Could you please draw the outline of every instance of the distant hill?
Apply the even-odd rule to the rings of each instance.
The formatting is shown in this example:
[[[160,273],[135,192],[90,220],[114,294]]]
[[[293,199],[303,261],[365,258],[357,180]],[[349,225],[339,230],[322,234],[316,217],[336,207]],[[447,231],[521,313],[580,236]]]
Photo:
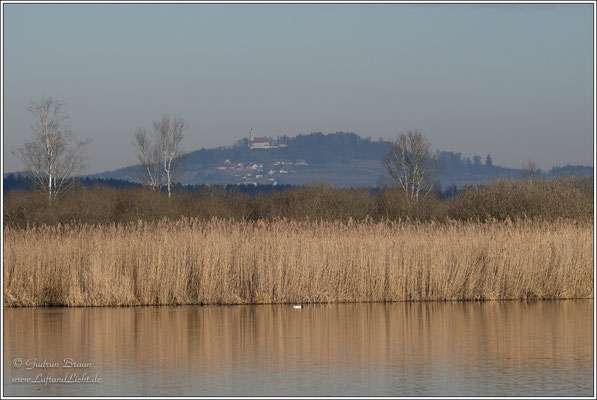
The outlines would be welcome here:
[[[180,183],[189,185],[216,184],[224,184],[267,185],[271,184],[302,185],[317,183],[325,183],[343,187],[374,187],[383,182],[386,172],[381,160],[388,151],[390,143],[381,139],[363,138],[354,133],[339,132],[328,134],[319,132],[293,137],[283,137],[272,141],[274,148],[251,148],[248,139],[241,139],[235,145],[211,149],[202,149],[188,153],[182,163],[179,178]],[[499,177],[520,178],[521,170],[493,165],[490,156],[463,157],[460,153],[437,151],[441,167],[439,178],[442,187],[472,185],[489,181]],[[584,176],[593,176],[593,168],[589,166],[554,167],[550,172],[539,171],[541,175],[547,177],[564,174],[574,174]],[[136,166],[101,173],[89,176],[93,178],[114,179],[135,181]],[[279,143],[284,143],[284,147],[274,147]]]

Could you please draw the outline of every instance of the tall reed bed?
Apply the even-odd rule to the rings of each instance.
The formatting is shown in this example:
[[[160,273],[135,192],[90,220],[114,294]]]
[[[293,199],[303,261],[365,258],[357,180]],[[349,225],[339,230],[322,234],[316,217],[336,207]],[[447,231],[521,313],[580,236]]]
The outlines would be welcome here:
[[[281,220],[270,222],[237,222],[226,220],[181,219],[177,221],[144,222],[106,225],[45,226],[26,229],[4,228],[4,304],[10,306],[64,305],[77,306],[340,302],[427,300],[526,299],[584,298],[593,296],[592,223],[566,220],[469,223],[462,222],[436,223],[364,222],[301,222]]]

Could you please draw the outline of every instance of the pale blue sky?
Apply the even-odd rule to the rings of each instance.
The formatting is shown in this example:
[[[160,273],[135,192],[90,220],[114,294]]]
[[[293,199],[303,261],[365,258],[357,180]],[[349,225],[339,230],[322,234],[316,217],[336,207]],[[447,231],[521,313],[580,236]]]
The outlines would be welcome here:
[[[44,94],[67,97],[72,129],[80,136],[94,139],[88,148],[88,172],[98,172],[135,163],[132,135],[137,126],[147,126],[164,113],[182,116],[189,125],[184,143],[185,150],[232,144],[253,128],[257,135],[350,131],[365,136],[392,138],[402,131],[419,128],[437,149],[459,151],[467,155],[491,153],[495,164],[517,167],[533,159],[543,168],[570,163],[593,165],[593,5],[405,5],[308,5],[217,5],[197,4],[155,5],[81,4],[4,4],[4,140],[5,172],[23,168],[10,152],[30,135],[31,116],[26,111],[27,102]]]

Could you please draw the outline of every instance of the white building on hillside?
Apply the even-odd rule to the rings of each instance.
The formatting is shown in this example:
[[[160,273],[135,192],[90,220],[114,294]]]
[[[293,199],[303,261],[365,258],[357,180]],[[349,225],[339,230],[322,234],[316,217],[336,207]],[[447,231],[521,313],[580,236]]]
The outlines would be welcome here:
[[[275,141],[269,138],[265,137],[255,137],[253,133],[252,127],[249,134],[249,147],[252,149],[269,149],[278,148]]]

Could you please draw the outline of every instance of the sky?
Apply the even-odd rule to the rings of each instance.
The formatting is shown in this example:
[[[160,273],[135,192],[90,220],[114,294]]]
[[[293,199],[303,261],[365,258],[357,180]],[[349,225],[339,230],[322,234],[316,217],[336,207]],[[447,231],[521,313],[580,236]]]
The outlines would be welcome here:
[[[419,129],[429,140],[433,149],[491,156],[495,165],[519,168],[533,159],[541,169],[568,164],[593,165],[593,51],[593,5],[435,4],[3,4],[3,107],[4,172],[12,172],[24,168],[12,152],[31,136],[33,117],[27,110],[27,104],[43,95],[66,99],[70,126],[79,138],[92,138],[86,150],[89,174],[136,164],[133,134],[138,127],[151,128],[151,122],[166,114],[183,117],[188,126],[183,145],[185,151],[228,145],[248,135],[252,127],[256,136],[294,135],[315,132],[353,132],[365,137],[391,139],[408,130]]]

